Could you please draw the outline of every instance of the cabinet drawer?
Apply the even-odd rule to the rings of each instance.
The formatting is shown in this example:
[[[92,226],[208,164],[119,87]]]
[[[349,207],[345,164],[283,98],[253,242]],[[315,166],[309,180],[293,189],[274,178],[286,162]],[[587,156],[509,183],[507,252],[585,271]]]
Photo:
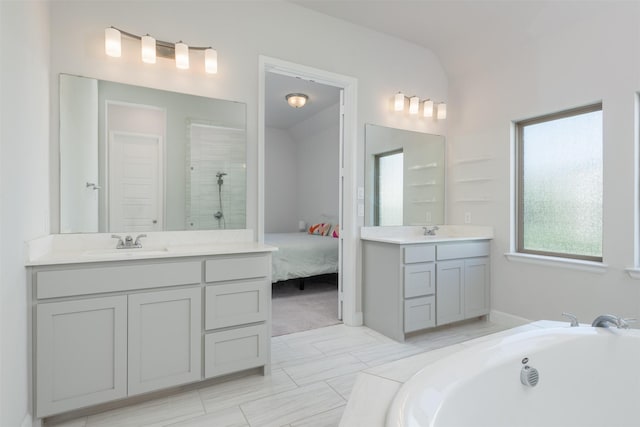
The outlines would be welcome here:
[[[428,262],[435,261],[436,250],[434,245],[415,245],[411,246],[403,247],[403,263],[409,263]]]
[[[154,288],[201,283],[201,261],[189,261],[187,262],[170,262],[139,265],[123,265],[112,267],[87,268],[63,270],[41,271],[36,273],[36,295],[38,299],[92,294],[140,289]]]
[[[205,338],[205,377],[209,378],[233,372],[265,365],[267,361],[267,325],[252,326],[207,334]]]
[[[268,305],[270,301],[270,285],[266,279],[240,283],[235,283],[206,286],[205,326],[207,330],[262,321],[267,319]]]
[[[437,247],[437,260],[444,260],[488,256],[490,252],[490,245],[488,241],[482,241],[478,242],[470,242],[450,244],[439,244]]]
[[[205,282],[212,282],[263,277],[268,277],[270,270],[270,255],[262,254],[260,255],[254,255],[227,257],[219,257],[205,261]]]
[[[435,296],[427,296],[405,300],[404,305],[404,332],[406,333],[435,326]]]
[[[430,295],[435,293],[435,263],[423,263],[421,264],[412,264],[404,266],[404,297],[407,298]]]

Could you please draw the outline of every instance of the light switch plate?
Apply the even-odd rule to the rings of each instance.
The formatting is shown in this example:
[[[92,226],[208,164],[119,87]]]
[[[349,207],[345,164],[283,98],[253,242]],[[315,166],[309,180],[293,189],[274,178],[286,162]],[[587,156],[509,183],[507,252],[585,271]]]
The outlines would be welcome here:
[[[357,199],[360,200],[364,200],[364,187],[360,186],[357,189]]]

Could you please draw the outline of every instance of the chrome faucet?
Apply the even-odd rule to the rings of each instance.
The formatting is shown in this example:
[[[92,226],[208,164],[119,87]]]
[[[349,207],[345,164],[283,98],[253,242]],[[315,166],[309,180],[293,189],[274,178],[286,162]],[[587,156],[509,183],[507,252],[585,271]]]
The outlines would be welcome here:
[[[435,226],[428,226],[422,227],[424,231],[424,235],[427,236],[427,235],[431,236],[435,236],[436,235],[436,231],[440,229],[439,228],[436,224]]]
[[[578,327],[579,325],[579,323],[577,318],[574,314],[566,312],[564,312],[563,311],[562,316],[565,317],[569,318],[571,327]]]
[[[148,236],[145,234],[141,234],[136,237],[135,243],[131,235],[127,235],[123,240],[121,236],[114,234],[110,237],[118,239],[118,243],[117,244],[116,249],[125,249],[138,248],[142,248],[142,244],[140,239]]]
[[[141,248],[142,246],[142,244],[140,240],[141,238],[145,238],[148,236],[145,234],[141,234],[137,236],[135,240],[134,245],[133,247],[137,248]]]
[[[605,315],[601,315],[596,318],[592,323],[592,327],[602,327],[607,328],[613,326],[620,329],[628,329],[629,325],[628,321],[632,319],[624,319],[614,315],[606,314]]]

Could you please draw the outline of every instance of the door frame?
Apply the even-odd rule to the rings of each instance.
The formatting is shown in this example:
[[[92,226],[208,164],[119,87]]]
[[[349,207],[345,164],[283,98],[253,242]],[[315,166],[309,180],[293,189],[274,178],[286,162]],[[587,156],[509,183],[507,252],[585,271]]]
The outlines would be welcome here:
[[[358,305],[357,296],[357,249],[358,239],[356,235],[357,227],[357,95],[357,78],[322,70],[270,57],[259,55],[258,128],[258,195],[257,242],[264,242],[265,191],[264,187],[265,169],[265,85],[266,73],[270,72],[300,78],[335,87],[343,90],[343,103],[340,108],[343,119],[343,132],[340,150],[340,178],[342,195],[339,208],[340,239],[342,258],[339,268],[343,283],[343,321],[346,325],[359,326],[363,324],[362,312],[357,310]]]

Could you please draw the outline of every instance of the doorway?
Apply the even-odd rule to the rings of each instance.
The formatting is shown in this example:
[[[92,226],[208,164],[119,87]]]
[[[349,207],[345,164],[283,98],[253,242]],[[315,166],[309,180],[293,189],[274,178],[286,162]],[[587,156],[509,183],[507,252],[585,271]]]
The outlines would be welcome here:
[[[338,217],[337,221],[339,233],[338,244],[339,248],[338,309],[345,324],[356,326],[362,324],[362,313],[356,302],[357,289],[356,258],[356,226],[357,222],[356,173],[357,144],[356,146],[357,124],[356,120],[357,80],[353,78],[260,55],[259,65],[258,166],[258,221],[257,240],[264,243],[265,223],[265,109],[265,85],[267,73],[273,73],[310,81],[335,87],[341,91],[339,110],[340,129],[339,136]]]

